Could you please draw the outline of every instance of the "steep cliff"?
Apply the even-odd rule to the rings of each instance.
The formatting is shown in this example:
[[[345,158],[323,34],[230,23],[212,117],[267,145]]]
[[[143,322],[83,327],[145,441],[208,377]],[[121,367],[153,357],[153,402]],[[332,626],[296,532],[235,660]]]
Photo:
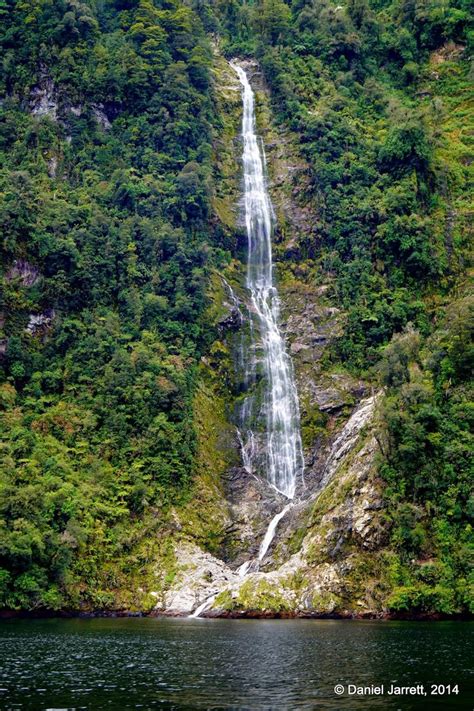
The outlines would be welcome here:
[[[425,6],[401,2],[313,2],[197,3],[127,0],[11,4],[6,0],[0,37],[4,60],[0,88],[0,215],[1,241],[0,346],[1,465],[0,470],[0,605],[9,610],[188,614],[207,601],[206,615],[454,615],[473,611],[468,561],[472,546],[472,387],[472,300],[468,273],[472,178],[469,12],[463,0]],[[249,342],[249,298],[245,286],[246,236],[242,219],[241,94],[237,76],[227,60],[238,55],[256,93],[257,126],[267,158],[269,190],[276,215],[273,248],[282,314],[281,325],[295,369],[305,461],[304,485],[281,519],[268,552],[257,566],[258,549],[271,520],[288,502],[244,464],[235,414],[242,401],[242,354]]]
[[[287,515],[280,522],[274,544],[259,570],[240,577],[238,567],[250,558],[255,558],[268,523],[284,502],[263,480],[249,474],[242,465],[235,426],[231,424],[233,410],[231,381],[237,377],[239,362],[233,341],[235,332],[244,327],[225,285],[233,283],[233,297],[244,302],[247,297],[242,287],[243,264],[237,260],[215,280],[221,288],[213,292],[214,317],[219,325],[219,339],[209,350],[219,354],[217,362],[205,357],[201,378],[214,378],[214,413],[222,381],[226,383],[220,430],[233,430],[233,440],[212,448],[216,459],[219,451],[233,452],[236,463],[225,472],[215,469],[216,481],[225,483],[219,491],[217,486],[203,516],[211,520],[218,500],[227,509],[227,532],[222,528],[221,550],[203,552],[191,528],[188,543],[181,539],[175,544],[176,566],[174,579],[156,608],[169,614],[188,614],[213,595],[215,599],[203,615],[326,615],[378,615],[384,611],[383,552],[386,533],[376,462],[377,405],[381,395],[370,395],[370,386],[343,372],[333,373],[322,365],[325,348],[342,330],[340,311],[326,298],[324,285],[312,288],[294,275],[285,275],[279,280],[285,315],[283,323],[295,364],[302,407],[302,422],[305,444],[305,486]],[[298,235],[312,223],[310,208],[300,206],[294,195],[288,195],[288,173],[298,171],[304,177],[304,163],[290,134],[280,136],[272,122],[268,91],[257,63],[243,62],[258,92],[258,115],[270,169],[269,185],[279,221],[277,231],[283,253],[298,243]],[[241,104],[239,85],[231,68],[216,50],[215,61],[215,89],[224,131],[214,139],[217,193],[214,198],[217,215],[225,213],[228,227],[239,237],[239,140]],[[208,451],[216,425],[212,416],[202,418],[203,446]],[[200,502],[207,487],[204,479],[197,478],[195,498]],[[229,182],[221,179],[219,171],[227,171]],[[373,580],[370,590],[366,587],[367,575]]]
[[[188,549],[183,565],[193,568],[193,584],[177,575],[170,598],[164,599],[164,605],[181,614],[190,611],[195,590],[194,606],[211,596],[216,597],[203,614],[244,615],[267,614],[334,615],[438,614],[460,612],[470,595],[457,563],[446,566],[441,535],[427,532],[423,511],[393,502],[392,484],[387,484],[387,467],[394,454],[394,434],[390,407],[401,385],[402,411],[411,393],[427,386],[434,343],[444,336],[434,334],[418,367],[411,363],[419,346],[417,334],[398,337],[388,349],[379,366],[360,377],[355,369],[333,354],[351,327],[348,314],[336,297],[335,275],[307,254],[308,237],[320,222],[319,205],[310,198],[308,163],[300,153],[297,134],[273,120],[270,95],[261,71],[254,62],[245,63],[257,91],[259,129],[263,136],[269,169],[270,190],[277,217],[275,244],[278,260],[278,284],[283,303],[283,325],[295,365],[300,400],[306,463],[306,491],[278,525],[276,540],[258,572],[250,572],[243,580],[235,574],[236,566],[246,559],[239,551],[254,557],[265,522],[282,506],[252,481],[242,468],[234,467],[228,496],[233,503],[230,513],[236,535],[236,548],[221,555],[230,566],[218,565],[205,582],[208,566],[216,566],[216,561],[195,560]],[[239,225],[235,169],[229,168],[235,160],[238,105],[236,81],[222,59],[216,55],[216,88],[225,127],[225,139],[217,139],[219,166],[225,166],[230,180],[225,195],[217,195],[216,206]],[[409,562],[399,535],[417,525],[424,542]],[[246,300],[241,288],[242,267],[237,259],[227,275],[240,299]],[[188,587],[187,607],[176,605],[175,591],[183,584]],[[405,377],[395,376],[399,358],[406,359],[409,384],[404,386]],[[235,305],[230,304],[226,322],[235,328],[232,311]],[[232,355],[232,339],[220,335]],[[458,315],[453,330],[460,328],[464,317]],[[470,540],[469,524],[460,539]],[[460,473],[459,485],[462,492],[464,474]],[[466,397],[462,386],[457,397]],[[467,330],[460,337],[464,345]],[[463,307],[453,306],[453,314]],[[413,524],[406,519],[416,515]]]

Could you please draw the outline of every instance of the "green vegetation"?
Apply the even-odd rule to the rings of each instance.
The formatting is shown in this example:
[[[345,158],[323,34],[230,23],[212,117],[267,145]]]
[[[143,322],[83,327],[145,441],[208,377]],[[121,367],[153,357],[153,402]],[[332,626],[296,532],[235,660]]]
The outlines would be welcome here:
[[[265,580],[261,580],[257,583],[251,579],[241,584],[235,603],[235,608],[238,609],[260,611],[264,613],[276,613],[278,614],[291,611],[291,607],[284,595],[276,586]]]
[[[232,462],[226,395],[232,389],[229,349],[216,328],[223,291],[215,272],[238,256],[239,234],[235,224],[235,153],[232,141],[235,97],[214,94],[211,64],[225,76],[223,58],[213,59],[211,37],[218,33],[223,54],[257,57],[271,91],[274,116],[296,139],[309,170],[297,198],[315,217],[310,229],[297,236],[297,250],[276,250],[280,260],[298,259],[299,273],[329,283],[327,298],[346,312],[345,328],[322,363],[327,370],[345,369],[385,386],[380,471],[390,526],[384,604],[395,612],[458,613],[473,604],[468,569],[474,510],[468,455],[471,449],[472,303],[467,296],[468,224],[472,209],[472,171],[469,8],[466,0],[349,0],[342,4],[325,0],[186,1],[174,0],[6,0],[0,2],[2,70],[0,77],[0,397],[2,441],[0,471],[0,605],[17,609],[119,607],[148,610],[173,576],[172,536],[176,511],[183,513],[184,532],[215,553],[223,545],[227,513],[221,501],[221,475]],[[285,613],[287,606],[272,589],[245,590],[236,604]],[[305,414],[303,434],[306,446],[326,432],[327,417],[313,408]]]
[[[192,407],[196,362],[212,331],[203,319],[209,267],[221,259],[208,223],[210,208],[211,140],[210,46],[200,16],[184,3],[123,0],[78,3],[62,0],[7,2],[2,12],[3,101],[0,112],[0,207],[2,276],[0,294],[2,363],[2,433],[0,561],[2,601],[9,607],[73,606],[114,604],[114,590],[125,582],[118,569],[128,566],[128,582],[141,574],[156,551],[140,555],[141,540],[157,533],[166,522],[168,507],[185,493],[194,467],[195,438]],[[107,589],[102,600],[96,589]]]
[[[472,482],[473,421],[474,415],[472,385],[468,384],[472,345],[471,335],[474,318],[474,304],[472,298],[464,298],[451,304],[442,322],[420,351],[420,338],[413,331],[394,338],[386,350],[382,366],[383,377],[389,389],[384,414],[388,435],[384,462],[380,471],[386,483],[386,495],[393,524],[392,541],[402,553],[401,564],[393,581],[397,587],[389,599],[390,606],[396,610],[435,610],[446,613],[458,612],[466,607],[474,612],[474,582],[472,574],[474,500]]]

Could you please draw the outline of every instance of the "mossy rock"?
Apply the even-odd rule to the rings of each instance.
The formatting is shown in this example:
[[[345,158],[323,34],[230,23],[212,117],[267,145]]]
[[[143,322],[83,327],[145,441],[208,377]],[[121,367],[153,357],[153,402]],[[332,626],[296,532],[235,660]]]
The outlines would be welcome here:
[[[329,416],[318,408],[317,405],[309,405],[309,403],[303,401],[301,409],[301,430],[303,445],[306,448],[313,446],[318,437],[322,437],[327,438],[327,425],[329,420]]]
[[[338,609],[342,609],[342,599],[334,593],[327,591],[321,591],[313,594],[311,601],[311,607],[316,612],[330,614],[337,611]]]
[[[320,520],[322,516],[326,514],[344,502],[353,489],[356,483],[356,474],[350,477],[341,479],[339,476],[328,484],[317,498],[311,513],[310,525],[314,525]]]
[[[262,580],[255,584],[255,580],[249,579],[241,587],[238,593],[237,600],[237,606],[242,609],[270,613],[277,613],[288,612],[291,610],[291,606],[282,593],[276,587],[266,580]]]
[[[211,608],[221,611],[231,611],[235,608],[236,602],[232,596],[231,590],[224,590],[218,594]]]

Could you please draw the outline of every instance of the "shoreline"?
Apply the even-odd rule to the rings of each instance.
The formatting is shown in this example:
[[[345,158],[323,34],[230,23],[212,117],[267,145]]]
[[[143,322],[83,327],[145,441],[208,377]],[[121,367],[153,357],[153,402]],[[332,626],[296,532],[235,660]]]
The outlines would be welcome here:
[[[203,615],[200,619],[231,619],[235,620],[242,619],[263,620],[278,619],[305,620],[374,621],[386,622],[395,621],[417,622],[460,621],[474,621],[474,614],[468,613],[456,613],[451,615],[440,613],[368,613],[354,614],[349,612],[345,613],[316,613],[288,612],[278,613],[247,610]],[[122,618],[187,619],[189,615],[183,614],[176,614],[164,611],[155,611],[147,612],[124,610],[60,610],[56,611],[48,610],[5,610],[0,610],[0,621],[27,619],[35,620],[44,619],[115,619]]]

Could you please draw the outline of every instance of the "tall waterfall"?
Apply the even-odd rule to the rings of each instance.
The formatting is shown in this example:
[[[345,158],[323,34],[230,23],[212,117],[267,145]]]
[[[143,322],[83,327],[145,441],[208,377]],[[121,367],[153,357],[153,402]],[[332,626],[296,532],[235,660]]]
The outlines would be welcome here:
[[[250,338],[251,342],[246,367],[247,371],[246,380],[252,384],[256,383],[255,364],[255,353],[261,348],[263,387],[260,413],[255,413],[255,408],[259,407],[258,400],[254,393],[249,393],[242,404],[241,419],[244,431],[241,435],[244,464],[249,469],[258,468],[257,458],[263,459],[262,466],[269,481],[278,491],[291,500],[294,496],[298,476],[303,470],[303,460],[298,401],[291,360],[287,352],[279,326],[280,315],[279,300],[273,277],[272,250],[272,208],[265,181],[265,156],[256,133],[254,99],[254,94],[245,71],[238,64],[232,63],[242,85],[243,109],[242,129],[245,219],[248,242],[248,256],[246,285],[250,294]],[[262,415],[265,421],[264,444],[259,453],[252,427],[257,415]],[[260,347],[257,341],[258,336],[262,342]]]
[[[265,181],[265,158],[263,146],[260,150],[255,123],[254,95],[245,71],[236,63],[231,63],[242,85],[243,107],[242,129],[245,218],[248,241],[248,256],[246,285],[250,295],[249,316],[249,344],[242,343],[238,364],[243,368],[245,396],[240,408],[240,422],[242,429],[239,434],[244,466],[249,472],[262,469],[272,486],[290,500],[270,521],[255,560],[245,561],[236,572],[241,578],[258,569],[272,542],[279,522],[292,507],[298,476],[302,476],[304,463],[300,430],[299,407],[291,360],[286,350],[279,326],[280,314],[278,294],[273,279],[272,248],[272,209]],[[213,593],[199,605],[189,617],[198,618],[212,606],[217,594]],[[229,284],[223,280],[241,320],[243,319],[238,300]],[[257,371],[261,361],[263,378]],[[253,431],[257,424],[259,431]]]

